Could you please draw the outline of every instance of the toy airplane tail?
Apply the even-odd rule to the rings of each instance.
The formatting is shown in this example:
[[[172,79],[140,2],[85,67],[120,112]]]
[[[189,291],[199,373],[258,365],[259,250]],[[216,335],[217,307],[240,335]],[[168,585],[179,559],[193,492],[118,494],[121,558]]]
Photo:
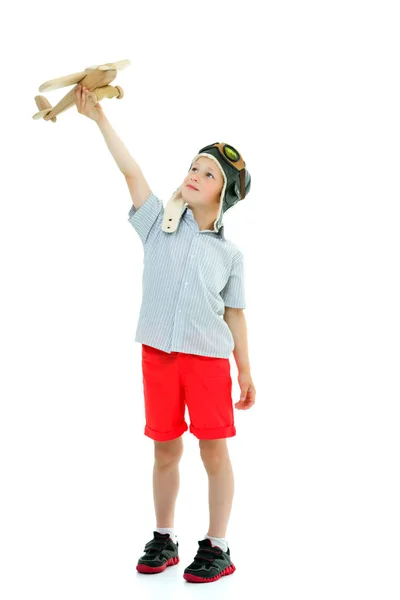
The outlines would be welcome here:
[[[52,109],[53,108],[49,102],[46,97],[39,95],[34,97],[36,98],[35,99],[39,112],[34,115],[32,119],[40,119],[45,117]],[[51,119],[52,122],[56,122],[56,117],[55,117]]]

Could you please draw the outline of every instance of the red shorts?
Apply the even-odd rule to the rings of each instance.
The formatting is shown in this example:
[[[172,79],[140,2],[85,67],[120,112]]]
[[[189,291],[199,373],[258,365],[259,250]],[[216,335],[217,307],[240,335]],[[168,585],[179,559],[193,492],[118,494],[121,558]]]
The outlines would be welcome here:
[[[229,359],[177,352],[168,353],[142,343],[142,365],[146,423],[144,433],[153,440],[168,441],[181,436],[188,428],[185,418],[185,406],[187,405],[190,418],[190,432],[200,439],[214,439],[232,437],[236,435],[234,420],[232,396],[232,384]]]

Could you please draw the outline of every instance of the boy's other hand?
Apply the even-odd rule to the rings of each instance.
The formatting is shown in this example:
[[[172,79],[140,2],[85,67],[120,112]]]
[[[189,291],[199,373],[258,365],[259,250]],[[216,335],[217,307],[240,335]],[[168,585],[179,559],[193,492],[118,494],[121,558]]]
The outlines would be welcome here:
[[[250,374],[244,373],[246,374],[239,374],[238,378],[238,382],[240,387],[241,392],[240,401],[235,404],[235,408],[241,410],[245,410],[251,408],[255,402],[256,392],[252,378]]]

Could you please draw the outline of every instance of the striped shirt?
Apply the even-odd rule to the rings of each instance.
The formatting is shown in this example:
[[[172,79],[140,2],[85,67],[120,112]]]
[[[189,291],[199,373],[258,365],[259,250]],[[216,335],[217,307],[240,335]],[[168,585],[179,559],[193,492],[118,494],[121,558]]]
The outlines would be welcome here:
[[[181,352],[228,359],[234,348],[234,340],[228,324],[222,319],[226,307],[245,308],[244,274],[243,255],[235,244],[225,239],[222,226],[218,233],[210,230],[200,230],[191,209],[186,205],[176,232],[168,233],[162,230],[164,207],[161,200],[153,192],[138,210],[132,205],[129,213],[128,220],[140,236],[144,250],[142,285],[142,300],[135,337],[135,341],[152,346],[168,353]]]

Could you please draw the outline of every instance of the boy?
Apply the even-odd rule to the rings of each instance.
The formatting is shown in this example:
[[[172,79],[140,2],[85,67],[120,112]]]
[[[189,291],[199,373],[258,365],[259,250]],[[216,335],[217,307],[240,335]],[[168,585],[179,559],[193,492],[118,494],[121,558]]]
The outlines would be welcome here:
[[[238,369],[241,400],[234,405],[238,409],[248,409],[255,403],[255,389],[251,376],[248,356],[246,324],[244,314],[243,256],[236,246],[224,238],[222,219],[224,213],[250,191],[251,178],[240,155],[231,145],[217,143],[205,147],[194,157],[187,176],[164,208],[162,202],[150,189],[140,169],[109,124],[99,104],[89,106],[86,90],[77,85],[75,96],[78,111],[96,121],[114,158],[125,177],[132,199],[128,219],[140,236],[144,250],[143,295],[135,341],[142,342],[142,365],[146,423],[144,433],[154,441],[155,458],[153,474],[153,489],[157,526],[136,567],[140,573],[158,573],[179,562],[177,538],[174,531],[174,510],[179,487],[179,462],[183,452],[182,434],[188,429],[184,416],[186,403],[190,414],[190,432],[199,439],[200,453],[208,475],[210,522],[208,533],[198,542],[199,548],[194,560],[184,571],[184,578],[191,582],[212,582],[235,571],[225,536],[233,500],[234,480],[226,439],[236,435],[233,414],[229,356],[233,350]]]

